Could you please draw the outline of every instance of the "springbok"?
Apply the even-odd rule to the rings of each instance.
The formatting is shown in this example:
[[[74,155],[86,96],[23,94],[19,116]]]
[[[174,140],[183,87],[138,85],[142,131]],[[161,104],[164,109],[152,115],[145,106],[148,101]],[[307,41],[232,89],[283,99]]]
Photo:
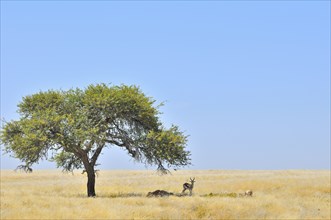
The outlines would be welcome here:
[[[253,195],[253,191],[251,190],[247,190],[244,195],[250,197],[254,196]]]
[[[253,195],[253,191],[252,190],[248,190],[243,193],[239,193],[239,195],[238,193],[239,197],[252,197]]]
[[[182,194],[187,190],[191,191],[190,192],[190,196],[192,196],[192,191],[194,186],[195,178],[192,179],[191,177],[190,180],[191,183],[184,183],[183,185],[183,189]]]

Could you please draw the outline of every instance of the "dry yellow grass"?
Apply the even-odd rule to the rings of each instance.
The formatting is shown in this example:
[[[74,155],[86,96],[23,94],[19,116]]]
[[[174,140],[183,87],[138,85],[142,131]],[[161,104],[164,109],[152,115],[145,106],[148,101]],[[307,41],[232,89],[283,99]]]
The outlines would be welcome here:
[[[62,171],[36,171],[30,174],[1,170],[1,219],[330,219],[330,199],[331,195],[330,188],[330,171],[298,171],[294,170],[284,171],[223,171],[219,170],[201,171],[178,171],[166,176],[160,176],[152,171],[101,171],[96,181],[97,198],[86,198],[86,177],[77,172],[73,175],[60,173]],[[194,176],[196,180],[193,197],[146,198],[145,195],[150,191],[161,189],[178,193],[182,190],[182,184]],[[248,189],[254,190],[253,197],[231,197],[229,193],[241,193]],[[217,196],[203,196],[212,193]]]

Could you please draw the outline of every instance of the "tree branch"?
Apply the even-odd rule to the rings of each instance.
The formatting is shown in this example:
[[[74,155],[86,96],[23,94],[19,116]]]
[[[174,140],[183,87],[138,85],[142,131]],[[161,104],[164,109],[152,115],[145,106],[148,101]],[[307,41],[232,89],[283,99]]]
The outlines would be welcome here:
[[[90,162],[92,166],[94,166],[98,158],[98,157],[100,154],[104,146],[105,145],[102,145],[98,147],[95,152],[91,159],[91,162]]]
[[[105,140],[106,143],[108,143],[116,145],[120,147],[124,147],[127,145],[123,142],[121,143],[115,140]]]
[[[32,173],[33,169],[28,165],[19,165],[15,170],[15,171],[20,170],[22,170],[27,173]]]

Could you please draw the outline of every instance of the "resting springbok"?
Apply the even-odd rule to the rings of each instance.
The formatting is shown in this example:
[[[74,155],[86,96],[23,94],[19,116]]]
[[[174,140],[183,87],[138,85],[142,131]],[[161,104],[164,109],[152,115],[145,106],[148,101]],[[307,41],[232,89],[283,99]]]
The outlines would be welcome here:
[[[252,197],[253,195],[253,191],[251,190],[247,190],[244,195],[247,196]]]
[[[238,193],[239,197],[252,197],[253,195],[253,191],[252,190],[248,190],[243,193],[239,193],[239,195]]]
[[[195,178],[191,179],[193,178],[190,178],[191,185],[190,183],[184,183],[183,185],[183,189],[182,194],[187,190],[191,191],[190,192],[190,196],[192,196],[192,191],[194,186]]]

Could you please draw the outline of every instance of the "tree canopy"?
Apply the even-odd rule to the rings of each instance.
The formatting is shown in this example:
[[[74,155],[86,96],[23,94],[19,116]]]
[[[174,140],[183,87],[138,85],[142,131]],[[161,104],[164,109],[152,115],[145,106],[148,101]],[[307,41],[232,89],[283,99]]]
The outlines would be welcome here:
[[[58,167],[62,167],[66,171],[72,171],[76,169],[84,168],[89,175],[93,176],[97,160],[103,148],[115,145],[124,149],[135,160],[150,165],[157,165],[159,171],[165,172],[171,167],[176,168],[185,166],[190,164],[190,152],[186,150],[187,137],[178,127],[173,125],[168,129],[163,126],[159,118],[159,106],[154,106],[156,101],[152,98],[147,96],[136,86],[110,86],[105,84],[89,85],[85,90],[77,88],[66,91],[57,91],[51,90],[27,96],[18,104],[19,120],[15,120],[5,123],[1,131],[1,141],[4,146],[4,151],[11,154],[25,163],[20,167],[30,170],[32,165],[43,159],[47,159],[55,161]],[[96,196],[92,191],[90,196]]]

